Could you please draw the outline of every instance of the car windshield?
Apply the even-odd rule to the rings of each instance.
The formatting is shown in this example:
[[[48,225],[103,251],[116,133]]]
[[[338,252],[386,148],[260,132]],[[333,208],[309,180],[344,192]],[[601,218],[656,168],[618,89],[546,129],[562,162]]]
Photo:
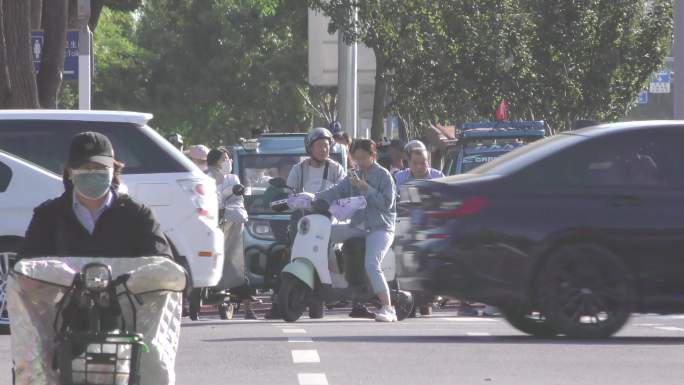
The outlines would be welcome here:
[[[570,134],[559,134],[526,145],[520,146],[509,152],[494,156],[489,154],[484,156],[495,158],[476,167],[472,167],[468,170],[464,161],[464,172],[475,174],[488,174],[507,175],[523,168],[556,151],[570,146],[582,140],[582,136]],[[464,160],[468,156],[467,151]],[[481,155],[472,155],[476,157]]]
[[[307,157],[305,154],[280,154],[276,155],[254,154],[246,154],[239,157],[239,173],[240,179],[246,188],[245,193],[245,201],[248,212],[264,212],[273,213],[269,206],[272,197],[271,192],[273,189],[268,182],[274,178],[280,178],[287,180],[289,174],[292,167]],[[281,193],[281,189],[276,192]]]

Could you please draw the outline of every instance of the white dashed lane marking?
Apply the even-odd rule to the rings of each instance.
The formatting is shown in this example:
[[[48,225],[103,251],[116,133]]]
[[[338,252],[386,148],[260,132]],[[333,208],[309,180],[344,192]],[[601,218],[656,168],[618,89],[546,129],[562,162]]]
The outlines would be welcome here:
[[[293,363],[297,364],[300,363],[320,363],[320,358],[317,350],[292,350],[292,355]]]
[[[472,337],[480,337],[491,336],[491,334],[490,333],[482,332],[467,332],[466,335]]]
[[[306,334],[306,330],[304,329],[282,329],[282,332],[286,334]]]
[[[668,326],[659,326],[654,328],[667,331],[684,331],[684,328]]]
[[[328,385],[328,382],[325,373],[298,373],[299,385]]]

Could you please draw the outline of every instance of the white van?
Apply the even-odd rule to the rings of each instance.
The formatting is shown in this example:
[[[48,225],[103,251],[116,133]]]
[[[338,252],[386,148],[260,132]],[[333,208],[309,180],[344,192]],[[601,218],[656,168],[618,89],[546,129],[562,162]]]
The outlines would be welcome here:
[[[61,110],[1,110],[0,115],[0,219],[0,252],[15,252],[27,228],[35,207],[47,199],[55,198],[63,192],[61,175],[72,137],[79,132],[94,131],[104,134],[111,140],[117,159],[125,163],[122,179],[132,197],[150,207],[171,244],[176,258],[188,268],[194,288],[215,286],[221,278],[223,266],[223,235],[218,228],[215,182],[147,124],[152,114],[128,112]],[[3,283],[0,278],[0,290]]]

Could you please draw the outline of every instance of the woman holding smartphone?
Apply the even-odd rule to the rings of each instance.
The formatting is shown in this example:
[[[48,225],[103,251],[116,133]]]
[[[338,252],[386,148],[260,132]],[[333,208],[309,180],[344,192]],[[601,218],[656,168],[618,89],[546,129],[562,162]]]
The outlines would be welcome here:
[[[396,190],[392,177],[386,169],[377,164],[377,146],[372,140],[364,139],[354,140],[351,150],[352,156],[358,168],[334,187],[315,195],[317,199],[322,199],[330,203],[338,199],[364,195],[367,202],[367,208],[356,212],[351,219],[351,223],[334,225],[331,234],[331,244],[342,243],[350,238],[361,237],[366,238],[365,261],[365,268],[374,292],[383,304],[382,308],[376,315],[375,320],[381,322],[393,322],[397,321],[396,313],[391,303],[389,287],[382,271],[381,264],[393,242],[396,218],[395,198]]]

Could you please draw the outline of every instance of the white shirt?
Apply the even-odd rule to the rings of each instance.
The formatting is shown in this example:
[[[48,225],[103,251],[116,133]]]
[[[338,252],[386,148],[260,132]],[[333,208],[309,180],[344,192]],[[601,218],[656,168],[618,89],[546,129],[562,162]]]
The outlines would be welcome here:
[[[97,222],[103,213],[113,205],[114,195],[111,190],[109,190],[103,203],[95,212],[91,212],[88,208],[84,206],[78,201],[77,194],[74,190],[73,195],[73,203],[72,207],[75,215],[79,221],[90,234],[93,234]]]

